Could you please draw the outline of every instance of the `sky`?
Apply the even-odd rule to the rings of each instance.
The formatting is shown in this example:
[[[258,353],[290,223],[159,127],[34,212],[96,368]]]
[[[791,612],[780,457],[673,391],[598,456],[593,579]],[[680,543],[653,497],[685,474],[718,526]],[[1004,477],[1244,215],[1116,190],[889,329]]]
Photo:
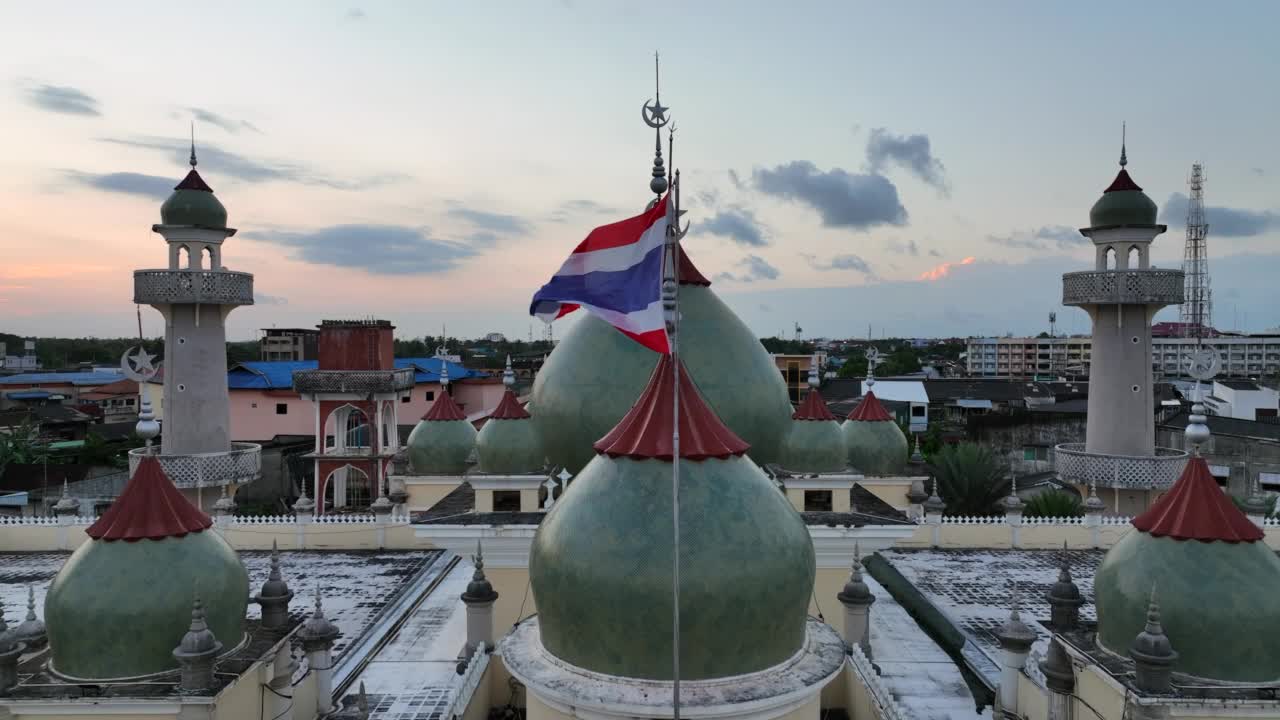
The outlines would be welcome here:
[[[653,52],[662,52],[661,101],[671,109],[690,231],[683,243],[714,288],[757,333],[814,336],[948,336],[1040,332],[1056,310],[1061,331],[1088,332],[1087,315],[1061,306],[1061,272],[1090,268],[1093,251],[1076,230],[1116,172],[1122,122],[1127,124],[1128,169],[1159,207],[1169,229],[1153,246],[1153,264],[1180,266],[1189,168],[1203,161],[1216,326],[1256,330],[1280,326],[1273,285],[1280,269],[1280,144],[1276,144],[1279,5],[1268,3],[651,2],[531,0],[485,3],[429,2],[128,3],[64,6],[54,3],[0,3],[0,122],[8,139],[0,156],[0,331],[45,336],[118,336],[136,334],[131,272],[166,265],[164,241],[150,230],[164,198],[184,174],[193,121],[200,171],[226,207],[237,234],[224,245],[224,265],[254,273],[257,305],[236,309],[227,320],[230,339],[251,339],[263,327],[313,326],[323,318],[378,317],[393,320],[399,336],[543,333],[527,312],[530,297],[592,228],[639,213],[646,203],[654,140],[639,111],[654,94]],[[144,309],[144,333],[163,334],[159,313]]]

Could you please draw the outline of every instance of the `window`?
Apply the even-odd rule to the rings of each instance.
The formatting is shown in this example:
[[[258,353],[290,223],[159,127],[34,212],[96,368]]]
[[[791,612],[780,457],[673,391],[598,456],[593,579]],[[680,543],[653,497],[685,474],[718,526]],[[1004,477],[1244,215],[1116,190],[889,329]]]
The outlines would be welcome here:
[[[401,398],[401,403],[406,403],[410,402],[411,397],[408,395],[406,395]]]
[[[1044,446],[1023,446],[1023,461],[1047,461],[1049,458],[1049,448]]]
[[[922,405],[911,405],[911,417],[925,417],[926,411],[926,407]]]
[[[496,512],[520,512],[520,491],[516,490],[500,490],[493,492],[493,510]]]
[[[833,507],[831,490],[806,490],[804,493],[804,511],[809,512],[831,512]]]
[[[135,405],[135,399],[133,398],[126,398],[125,401],[125,405],[131,407]]]
[[[434,391],[425,391],[425,400],[429,402],[435,400],[435,395]]]
[[[288,414],[288,403],[276,403],[275,407],[275,411],[277,415],[284,415]]]

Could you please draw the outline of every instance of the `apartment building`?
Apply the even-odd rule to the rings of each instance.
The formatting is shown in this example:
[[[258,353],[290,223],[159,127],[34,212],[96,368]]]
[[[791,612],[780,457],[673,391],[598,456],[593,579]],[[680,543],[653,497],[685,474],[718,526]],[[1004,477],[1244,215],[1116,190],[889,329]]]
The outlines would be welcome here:
[[[970,376],[1004,378],[1028,378],[1038,376],[1082,377],[1088,374],[1091,355],[1091,338],[1084,336],[1042,338],[1028,337],[971,338],[967,342],[966,368]],[[1193,338],[1152,337],[1152,367],[1157,376],[1175,377],[1184,374],[1185,357],[1201,342],[1217,350],[1222,360],[1219,377],[1260,377],[1280,374],[1280,335],[1224,335],[1199,341]]]

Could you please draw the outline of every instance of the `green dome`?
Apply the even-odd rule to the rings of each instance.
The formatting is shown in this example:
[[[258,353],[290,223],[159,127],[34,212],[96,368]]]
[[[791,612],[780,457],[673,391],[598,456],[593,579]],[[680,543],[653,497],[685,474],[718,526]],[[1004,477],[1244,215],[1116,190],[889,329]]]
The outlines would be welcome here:
[[[187,225],[214,228],[227,228],[227,211],[208,186],[193,168],[161,207],[161,215],[162,225]]]
[[[850,466],[865,475],[876,476],[900,475],[905,471],[908,449],[908,443],[904,434],[895,422],[846,420],[842,426]]]
[[[495,411],[495,417],[491,417],[478,433],[476,440],[478,464],[476,469],[480,472],[494,474],[523,474],[541,472],[545,463],[545,453],[532,421],[526,413],[524,417],[498,417]]]
[[[667,461],[599,455],[583,469],[540,524],[531,549],[529,570],[543,646],[559,659],[590,671],[625,677],[665,680],[671,679],[672,562],[671,464]],[[809,533],[797,512],[756,465],[743,455],[730,455],[727,459],[681,460],[681,676],[685,679],[707,679],[757,672],[783,662],[800,650],[805,640],[805,623],[815,575],[815,556]]]
[[[1157,206],[1129,176],[1126,170],[1122,169],[1116,179],[1093,206],[1090,211],[1090,223],[1092,227],[1098,227],[1124,225],[1155,225],[1157,218]]]
[[[601,320],[582,311],[582,316],[556,347],[538,373],[531,394],[538,410],[533,419],[551,463],[575,473],[593,458],[592,445],[619,422],[644,387],[659,357]],[[684,284],[680,285],[681,320],[680,357],[709,405],[733,432],[751,445],[750,457],[761,464],[777,461],[792,410],[782,375],[756,336],[708,286]]]
[[[477,432],[472,424],[465,420],[429,420],[423,419],[415,426],[408,439],[408,454],[411,471],[416,474],[460,475],[467,469],[468,461],[477,441]]]
[[[781,464],[783,468],[790,471],[807,473],[819,473],[840,472],[848,467],[848,455],[844,436],[841,426],[835,420],[817,421],[793,419],[782,452]]]
[[[83,679],[123,678],[174,670],[179,666],[171,654],[190,626],[194,593],[199,593],[210,629],[228,651],[241,643],[249,590],[247,573],[232,547],[216,532],[206,530],[158,540],[91,540],[82,544],[67,560],[52,583],[45,600],[45,618],[56,671]]]
[[[1172,670],[1204,678],[1240,682],[1272,682],[1280,679],[1280,649],[1275,640],[1280,631],[1280,558],[1262,542],[1207,542],[1159,537],[1133,530],[1119,540],[1107,554],[1096,573],[1094,582],[1099,644],[1113,653],[1128,657],[1128,649],[1145,624],[1153,586],[1159,603],[1164,630],[1178,656]]]

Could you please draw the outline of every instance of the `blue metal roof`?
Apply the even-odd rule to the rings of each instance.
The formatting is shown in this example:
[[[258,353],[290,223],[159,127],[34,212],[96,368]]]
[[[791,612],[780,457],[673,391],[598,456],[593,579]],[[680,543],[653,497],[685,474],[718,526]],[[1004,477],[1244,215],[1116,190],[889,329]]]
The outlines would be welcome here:
[[[249,389],[286,390],[292,388],[292,376],[295,371],[317,369],[318,361],[249,361],[237,364],[228,371],[228,385],[230,389]],[[394,362],[395,368],[415,368],[415,383],[438,383],[442,360],[438,358],[395,358]],[[448,362],[448,372],[451,380],[482,376],[481,372],[470,370],[457,363]]]
[[[118,381],[124,378],[122,373],[94,372],[29,373],[25,373],[0,377],[0,385],[33,384],[70,384],[74,386],[90,386],[103,385]]]
[[[37,400],[48,399],[53,393],[47,390],[34,389],[36,390],[23,390],[6,393],[5,398],[13,400]]]

